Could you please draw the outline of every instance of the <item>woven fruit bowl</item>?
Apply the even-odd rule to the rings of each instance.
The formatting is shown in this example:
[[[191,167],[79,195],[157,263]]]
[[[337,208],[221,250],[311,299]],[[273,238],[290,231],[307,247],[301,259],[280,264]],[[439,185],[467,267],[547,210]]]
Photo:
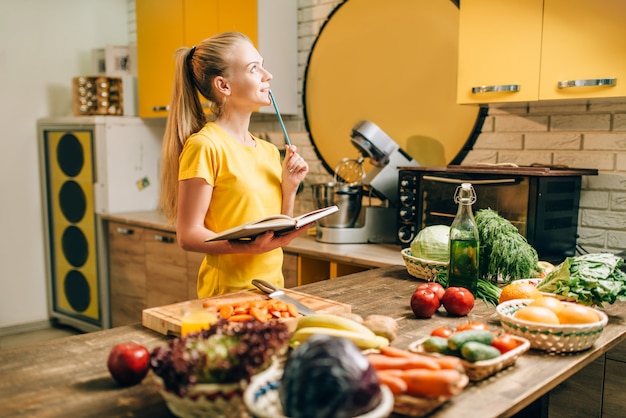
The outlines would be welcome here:
[[[244,403],[250,414],[257,418],[288,418],[283,413],[278,391],[283,372],[283,368],[276,368],[261,373],[254,378],[245,390],[243,397]],[[390,415],[394,406],[394,399],[393,395],[387,386],[381,385],[382,398],[378,406],[372,410],[354,418],[384,418]]]
[[[525,338],[518,336],[513,336],[518,342],[518,346],[502,355],[492,359],[473,362],[467,361],[462,359],[461,361],[469,380],[474,382],[483,380],[499,372],[504,369],[513,365],[520,356],[530,349],[530,342]],[[428,355],[439,356],[442,354],[436,353],[430,353],[425,351],[423,347],[423,342],[429,337],[425,337],[410,344],[408,348],[410,351]]]
[[[511,334],[523,337],[529,340],[531,348],[556,353],[576,352],[586,350],[593,345],[608,323],[608,318],[605,313],[597,309],[592,308],[597,314],[600,320],[596,322],[585,324],[543,324],[526,321],[514,317],[515,312],[531,303],[534,299],[515,299],[499,304],[496,308],[496,312],[505,331]]]
[[[430,281],[434,280],[438,273],[443,270],[447,269],[449,263],[418,258],[412,255],[410,248],[406,248],[401,251],[408,273],[414,277]]]

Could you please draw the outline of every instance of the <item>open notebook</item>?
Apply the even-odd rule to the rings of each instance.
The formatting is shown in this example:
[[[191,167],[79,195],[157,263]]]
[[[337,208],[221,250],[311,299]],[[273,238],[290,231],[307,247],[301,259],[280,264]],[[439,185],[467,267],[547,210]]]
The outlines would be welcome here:
[[[282,235],[312,223],[339,210],[338,206],[331,206],[321,209],[315,210],[293,218],[283,214],[272,215],[258,220],[243,224],[224,231],[211,238],[205,240],[206,242],[222,240],[251,239],[265,232],[272,230],[277,235]]]

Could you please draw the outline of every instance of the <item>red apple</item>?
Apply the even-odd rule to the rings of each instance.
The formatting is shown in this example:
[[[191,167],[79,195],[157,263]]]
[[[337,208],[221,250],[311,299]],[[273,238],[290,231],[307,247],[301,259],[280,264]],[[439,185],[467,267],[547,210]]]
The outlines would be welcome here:
[[[416,289],[412,295],[410,301],[411,308],[416,317],[421,318],[431,318],[440,306],[440,301],[436,294],[432,290],[423,288],[421,289]]]
[[[134,342],[125,342],[117,345],[113,347],[108,357],[107,366],[112,377],[120,384],[124,386],[128,386],[136,384],[142,381],[147,374],[149,369],[149,362],[150,354],[148,350],[143,346]]]
[[[441,301],[446,311],[450,314],[456,316],[465,316],[470,312],[474,305],[475,300],[473,294],[468,289],[461,287],[451,287],[447,288]]]
[[[440,302],[445,292],[445,288],[440,284],[436,282],[430,281],[427,282],[419,285],[418,285],[417,289],[421,289],[424,288],[432,290],[437,296]]]

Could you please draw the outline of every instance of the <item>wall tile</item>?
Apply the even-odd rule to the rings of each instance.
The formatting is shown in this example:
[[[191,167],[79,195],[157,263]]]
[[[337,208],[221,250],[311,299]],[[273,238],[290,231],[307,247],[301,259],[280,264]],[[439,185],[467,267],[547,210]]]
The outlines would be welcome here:
[[[574,115],[554,115],[550,117],[550,129],[554,131],[576,131],[580,130],[585,131],[609,130],[610,126],[611,116],[608,114],[578,114]]]
[[[584,133],[583,149],[588,150],[626,150],[626,133],[618,133],[609,132],[605,133]]]
[[[581,226],[604,228],[609,230],[622,229],[626,229],[626,217],[624,213],[592,210],[583,210],[582,215]]]
[[[623,232],[619,231],[609,231],[607,235],[607,247],[613,249],[617,251],[624,251],[626,248],[626,231]]]
[[[615,131],[619,131],[626,130],[626,114],[621,113],[623,114],[615,114],[613,117],[613,130]]]
[[[611,195],[610,205],[610,209],[616,211],[626,211],[626,192],[612,192]]]
[[[609,199],[610,195],[608,191],[582,190],[580,198],[580,208],[603,209],[609,209]]]
[[[548,123],[548,116],[507,116],[504,115],[495,117],[495,132],[525,132],[529,131],[533,132],[542,131],[547,131]]]
[[[487,133],[482,133],[480,137],[480,141],[475,144],[474,149],[517,149],[521,150],[523,148],[522,135],[521,133],[509,133],[505,134]]]
[[[593,228],[579,227],[578,232],[579,237],[577,241],[581,246],[585,247],[590,245],[595,247],[602,248],[606,245],[606,230],[602,229]]]
[[[564,165],[571,167],[584,168],[595,168],[599,170],[613,170],[615,165],[615,159],[613,154],[597,151],[590,151],[568,152],[562,151],[554,151],[553,164]]]
[[[535,149],[551,150],[560,149],[577,150],[581,148],[581,133],[555,133],[549,132],[547,133],[526,133],[524,136],[524,148],[528,150],[537,150]]]

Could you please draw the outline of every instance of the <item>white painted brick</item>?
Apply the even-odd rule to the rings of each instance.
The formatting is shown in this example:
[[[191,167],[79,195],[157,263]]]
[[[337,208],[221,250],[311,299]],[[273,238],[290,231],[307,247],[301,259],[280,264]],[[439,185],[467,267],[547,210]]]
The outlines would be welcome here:
[[[599,170],[614,170],[614,161],[615,159],[613,154],[599,151],[590,151],[568,152],[554,151],[553,164],[564,165],[579,168],[595,168]]]
[[[463,165],[470,165],[482,163],[498,163],[497,159],[498,153],[495,151],[474,150],[469,152],[462,162]]]
[[[514,163],[521,166],[526,166],[534,164],[538,164],[547,165],[552,164],[552,159],[551,157],[552,153],[546,152],[513,151],[500,151],[498,154],[498,163]]]
[[[573,100],[571,101],[545,102],[529,103],[529,114],[533,115],[542,114],[556,114],[579,113],[584,113],[587,109],[587,100]]]
[[[626,175],[610,174],[603,173],[596,176],[583,176],[583,187],[587,189],[599,190],[603,190],[626,191]]]
[[[581,133],[555,133],[549,132],[547,133],[526,133],[524,136],[524,149],[531,150],[539,149],[548,150],[560,149],[577,150],[581,148]]]
[[[591,228],[579,227],[577,231],[578,233],[578,237],[577,242],[583,246],[587,245],[591,245],[599,247],[604,247],[606,244],[606,231],[603,229]]]
[[[489,104],[489,115],[494,115],[494,116],[511,114],[518,115],[528,115],[528,103],[499,103],[497,104]]]
[[[474,146],[474,149],[517,149],[522,150],[522,133],[482,133],[478,138]]]
[[[496,132],[522,132],[529,131],[534,132],[543,131],[547,131],[548,123],[548,116],[503,116],[505,115],[495,117],[495,123],[494,128]]]
[[[618,171],[626,172],[626,153],[617,153],[616,156],[615,169]]]
[[[620,113],[622,114],[615,114],[613,117],[613,130],[617,131],[621,131],[626,130],[626,114]]]
[[[610,195],[608,191],[602,191],[582,190],[580,197],[580,208],[603,209],[609,209],[609,199]]]
[[[584,210],[582,213],[581,225],[589,227],[593,227],[604,228],[612,230],[617,229],[626,229],[626,217],[624,213],[593,210]]]
[[[623,98],[617,98],[613,99],[605,99],[605,101],[596,102],[590,101],[589,108],[589,112],[605,112],[609,113],[622,112],[626,112],[626,101],[623,100]]]
[[[579,114],[575,115],[552,115],[550,118],[550,130],[559,131],[576,131],[580,130],[585,131],[595,131],[604,130],[608,131],[610,129],[611,115],[609,114]]]
[[[485,133],[488,132],[493,132],[494,128],[494,117],[492,116],[486,116],[483,122],[483,124],[481,128],[481,132]]]
[[[605,133],[584,133],[583,149],[588,150],[626,150],[626,133],[616,133],[609,132]]]
[[[626,250],[626,231],[608,231],[607,236],[607,247],[619,251],[617,252]]]
[[[614,211],[626,211],[626,192],[612,192],[611,194],[611,198],[610,209]],[[626,217],[626,214],[623,215]]]

